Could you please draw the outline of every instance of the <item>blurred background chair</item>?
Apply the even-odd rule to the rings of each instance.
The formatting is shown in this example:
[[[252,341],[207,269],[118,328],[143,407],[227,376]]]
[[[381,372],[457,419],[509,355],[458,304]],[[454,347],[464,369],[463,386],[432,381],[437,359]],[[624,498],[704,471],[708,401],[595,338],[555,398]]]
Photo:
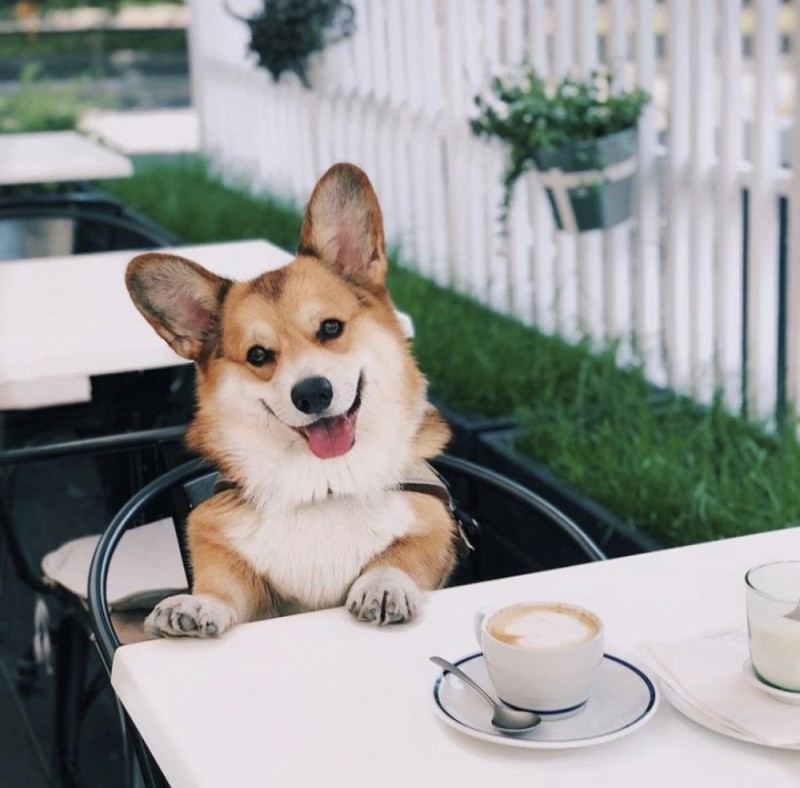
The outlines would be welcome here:
[[[16,598],[26,609],[12,613],[17,619],[34,618],[32,644],[21,657],[17,670],[17,686],[22,695],[33,691],[45,672],[53,675],[53,760],[51,771],[55,785],[79,786],[78,756],[81,722],[99,692],[108,685],[105,670],[90,671],[93,632],[87,616],[87,594],[89,567],[99,533],[77,533],[74,512],[68,513],[72,488],[64,476],[42,489],[38,502],[27,489],[20,490],[22,470],[63,461],[72,467],[86,459],[101,466],[120,458],[117,468],[137,470],[128,480],[114,487],[120,496],[162,473],[178,456],[182,461],[188,456],[182,447],[184,430],[183,425],[99,437],[78,439],[0,451],[0,529],[12,567],[30,593]],[[176,528],[168,512],[163,512],[152,522],[131,532],[121,547],[110,591],[114,625],[123,643],[142,638],[141,621],[157,600],[188,587]],[[110,511],[122,501],[111,499],[100,477],[94,487],[99,496],[85,501],[95,523],[98,510]],[[43,554],[34,546],[53,545]]]
[[[180,245],[180,239],[152,222],[124,207],[122,203],[96,192],[87,191],[49,194],[25,193],[0,195],[0,260],[87,253],[128,249],[137,250]]]
[[[604,559],[605,555],[577,525],[544,499],[506,477],[467,460],[443,455],[432,464],[453,492],[457,510],[468,531],[467,535],[474,548],[462,563],[451,582],[458,584],[487,580],[547,568]],[[213,494],[217,472],[201,461],[193,460],[170,470],[144,487],[121,508],[98,541],[90,569],[88,596],[88,609],[102,661],[110,675],[115,650],[122,644],[114,624],[111,601],[107,585],[124,537],[142,521],[149,521],[167,506],[171,506],[179,530],[192,509]],[[132,724],[126,719],[128,733],[146,785],[156,788],[166,785],[160,770]],[[523,545],[533,546],[540,543],[543,550],[520,556]]]

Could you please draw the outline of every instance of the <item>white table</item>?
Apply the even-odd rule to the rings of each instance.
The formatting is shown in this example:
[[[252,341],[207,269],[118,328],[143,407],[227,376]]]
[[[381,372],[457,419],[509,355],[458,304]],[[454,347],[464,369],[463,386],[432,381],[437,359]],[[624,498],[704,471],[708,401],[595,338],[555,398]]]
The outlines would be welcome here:
[[[170,109],[113,111],[95,110],[86,113],[81,119],[80,125],[81,129],[116,150],[128,155],[194,153],[200,149],[199,121],[196,110],[189,108],[168,108]]]
[[[105,253],[8,261],[0,264],[0,409],[27,408],[83,401],[89,398],[89,376],[170,366],[185,362],[157,335],[133,305],[125,285],[124,276],[127,265],[137,251],[115,251]],[[157,250],[176,253],[194,260],[217,273],[236,279],[247,279],[285,264],[292,258],[288,253],[263,240],[254,240]]]
[[[0,186],[62,182],[71,182],[111,178],[128,177],[133,173],[132,163],[126,156],[111,150],[81,134],[71,131],[56,131],[0,135]]]
[[[217,788],[221,786],[371,788],[530,786],[674,786],[797,786],[800,782],[800,753],[757,746],[716,734],[680,715],[664,698],[652,721],[629,736],[593,747],[568,750],[519,750],[476,740],[447,727],[434,713],[431,692],[438,669],[428,661],[429,654],[457,658],[476,651],[471,620],[476,607],[527,599],[567,600],[593,608],[606,620],[608,653],[630,655],[647,642],[695,637],[745,627],[743,574],[752,564],[800,554],[800,528],[793,529],[579,566],[430,593],[419,621],[407,626],[379,629],[356,622],[343,608],[242,625],[216,641],[162,640],[121,647],[113,661],[112,684],[174,788]]]

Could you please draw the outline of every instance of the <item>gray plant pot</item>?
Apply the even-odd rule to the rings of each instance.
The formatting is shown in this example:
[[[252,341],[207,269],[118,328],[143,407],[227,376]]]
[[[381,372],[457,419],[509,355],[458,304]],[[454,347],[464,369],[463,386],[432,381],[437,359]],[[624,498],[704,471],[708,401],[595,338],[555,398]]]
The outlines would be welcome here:
[[[556,151],[535,151],[533,157],[551,205],[558,229],[577,232],[609,228],[629,218],[632,213],[636,171],[637,127],[627,129],[593,141],[579,143]],[[576,179],[589,181],[582,185],[570,186],[570,181]]]

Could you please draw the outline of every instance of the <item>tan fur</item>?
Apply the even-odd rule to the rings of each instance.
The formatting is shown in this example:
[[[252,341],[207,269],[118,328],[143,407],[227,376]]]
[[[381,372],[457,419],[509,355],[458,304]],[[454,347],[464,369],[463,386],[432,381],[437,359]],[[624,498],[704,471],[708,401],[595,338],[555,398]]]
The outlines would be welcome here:
[[[418,532],[399,539],[367,565],[365,569],[380,566],[391,566],[401,569],[414,579],[420,588],[430,590],[442,586],[446,580],[454,560],[452,552],[452,522],[448,516],[443,516],[443,508],[441,502],[430,496],[422,494],[409,494],[412,498],[417,522],[424,525]]]
[[[426,383],[412,356],[385,284],[387,268],[380,208],[367,176],[352,165],[336,165],[318,182],[303,221],[299,255],[290,265],[247,282],[231,282],[176,256],[150,252],[132,260],[126,277],[133,301],[156,331],[179,353],[197,363],[197,408],[187,441],[237,487],[202,504],[190,515],[188,538],[194,576],[192,594],[168,598],[147,618],[150,629],[160,635],[215,635],[240,621],[342,603],[360,619],[388,623],[414,618],[419,608],[419,592],[442,586],[454,566],[454,525],[446,506],[432,496],[394,491],[407,467],[441,452],[450,435],[446,423],[425,398]],[[293,395],[298,381],[322,377],[332,382],[333,402],[319,417],[336,424],[351,423],[355,442],[349,451],[337,444],[332,456],[311,453],[309,431],[317,433],[317,416],[300,410]],[[321,334],[323,324],[333,319],[344,325],[341,335],[329,340]],[[270,362],[255,366],[248,354],[256,346],[270,352]]]

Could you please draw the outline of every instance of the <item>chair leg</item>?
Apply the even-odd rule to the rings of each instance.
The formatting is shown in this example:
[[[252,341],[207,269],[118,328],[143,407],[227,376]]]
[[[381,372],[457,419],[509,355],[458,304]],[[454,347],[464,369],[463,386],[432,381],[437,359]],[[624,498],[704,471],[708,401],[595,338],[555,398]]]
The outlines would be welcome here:
[[[79,622],[71,614],[65,614],[58,627],[56,638],[55,661],[55,720],[54,743],[54,772],[59,775],[61,787],[68,788],[78,785],[78,752],[80,725],[89,642],[86,632]]]
[[[35,658],[33,648],[31,645],[18,660],[15,673],[15,682],[17,690],[22,696],[27,696],[34,690],[40,677],[41,671],[40,667]]]
[[[125,738],[124,753],[126,769],[127,785],[133,788],[170,788],[167,782],[144,741],[130,719],[121,703],[117,699],[117,703],[122,730]]]

